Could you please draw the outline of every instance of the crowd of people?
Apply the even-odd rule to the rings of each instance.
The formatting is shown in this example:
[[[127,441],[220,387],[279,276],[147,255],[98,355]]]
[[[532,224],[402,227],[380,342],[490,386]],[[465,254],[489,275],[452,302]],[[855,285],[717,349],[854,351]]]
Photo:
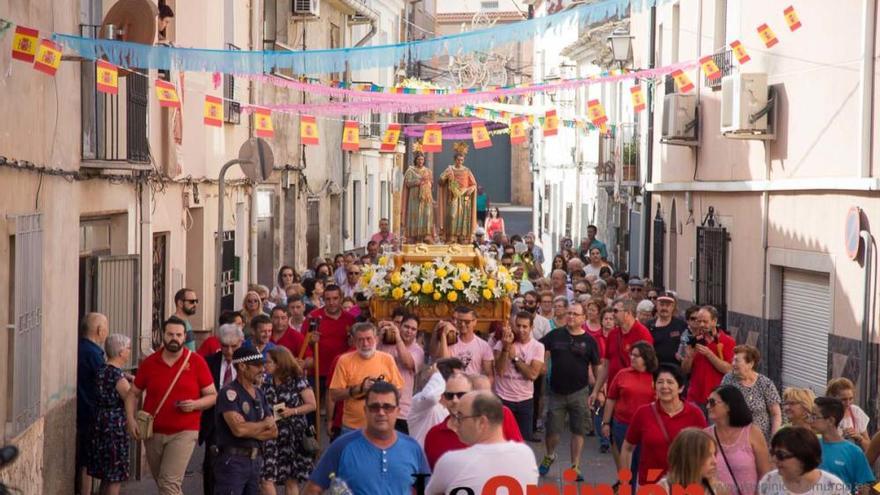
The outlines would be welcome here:
[[[505,475],[524,488],[551,476],[562,435],[568,433],[571,464],[560,467],[572,481],[583,481],[584,442],[597,441],[599,455],[611,455],[620,475],[616,485],[658,483],[670,494],[672,485],[694,485],[710,495],[867,493],[875,478],[872,467],[880,454],[880,435],[869,437],[867,414],[854,403],[855,387],[845,377],[832,380],[821,398],[808,389],[786,388],[781,395],[772,380],[757,371],[762,355],[754,345],[739,344],[719,326],[719,312],[711,306],[690,306],[680,315],[678,295],[650,281],[614,269],[593,225],[577,249],[566,238],[544,272],[545,253],[532,234],[507,236],[497,208],[489,208],[483,225],[474,232],[474,245],[512,271],[520,285],[508,320],[494,323],[488,335],[478,334],[475,310],[463,305],[429,332],[420,332],[420,317],[400,309],[388,320],[375,321],[357,283],[365,266],[376,262],[384,245],[398,242],[385,218],[362,255],[349,253],[315,261],[305,274],[283,265],[273,286],[250,286],[238,311],[221,314],[216,332],[198,345],[186,317],[194,315],[199,301],[194,291],[182,288],[175,296],[176,312],[163,323],[162,347],[139,363],[135,377],[127,374],[132,342],[122,335],[110,334],[107,318],[95,312],[84,317],[79,352],[77,451],[81,493],[91,493],[91,477],[101,479],[101,493],[114,494],[129,477],[130,442],[144,440],[147,462],[161,494],[180,494],[186,468],[196,444],[204,445],[203,485],[206,494],[287,494],[335,494],[476,493]]]

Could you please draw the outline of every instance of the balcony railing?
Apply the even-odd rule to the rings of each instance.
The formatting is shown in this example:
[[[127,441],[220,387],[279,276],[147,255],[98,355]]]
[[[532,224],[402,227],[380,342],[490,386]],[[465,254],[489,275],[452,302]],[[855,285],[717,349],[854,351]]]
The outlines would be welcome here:
[[[82,157],[87,167],[89,161],[96,162],[115,162],[133,164],[148,164],[150,160],[147,123],[148,109],[149,79],[139,74],[129,74],[124,77],[119,77],[119,90],[117,95],[106,94],[98,91],[96,85],[96,64],[92,61],[82,61],[81,66],[81,101]],[[83,25],[80,30],[83,36],[96,36],[101,26]]]
[[[640,157],[640,152],[639,148],[640,144],[638,129],[635,123],[624,123],[619,125],[615,138],[615,144],[614,148],[615,158],[615,162],[619,168],[620,172],[620,180],[622,185],[639,185]]]
[[[732,50],[724,50],[713,55],[714,61],[721,71],[721,77],[711,80],[707,77],[704,76],[704,82],[705,86],[710,88],[714,91],[721,90],[722,78],[731,74],[733,70],[732,54]]]

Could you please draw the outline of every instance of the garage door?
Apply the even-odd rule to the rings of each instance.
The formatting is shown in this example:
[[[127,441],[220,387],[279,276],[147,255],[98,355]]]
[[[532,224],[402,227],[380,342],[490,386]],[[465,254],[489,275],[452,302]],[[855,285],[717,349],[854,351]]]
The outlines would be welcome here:
[[[782,342],[782,380],[784,385],[809,388],[818,394],[823,394],[828,378],[828,337],[831,327],[831,297],[828,274],[786,269],[783,273]]]

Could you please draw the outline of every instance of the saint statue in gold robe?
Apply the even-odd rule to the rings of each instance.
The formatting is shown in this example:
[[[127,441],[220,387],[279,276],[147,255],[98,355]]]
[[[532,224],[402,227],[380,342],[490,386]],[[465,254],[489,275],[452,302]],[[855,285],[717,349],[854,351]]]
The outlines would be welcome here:
[[[442,236],[448,243],[458,243],[462,244],[471,242],[472,237],[477,224],[476,194],[477,184],[472,172],[463,163],[468,150],[467,144],[458,141],[455,145],[454,163],[448,167],[440,176],[439,201],[439,214],[441,222]]]

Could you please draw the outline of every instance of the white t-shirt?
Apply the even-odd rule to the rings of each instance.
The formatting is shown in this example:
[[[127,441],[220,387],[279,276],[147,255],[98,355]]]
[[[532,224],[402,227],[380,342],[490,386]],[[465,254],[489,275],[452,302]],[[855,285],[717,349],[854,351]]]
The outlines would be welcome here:
[[[536,340],[540,340],[552,330],[552,327],[549,320],[545,317],[541,315],[536,313],[534,316],[533,324],[532,337]]]
[[[446,383],[440,372],[435,372],[430,378],[421,391],[413,396],[407,419],[409,435],[415,439],[423,449],[426,434],[431,428],[445,419],[449,414],[448,410],[439,402],[441,395],[445,391]]]
[[[450,355],[461,360],[465,367],[464,372],[468,374],[483,374],[482,365],[484,361],[494,361],[494,357],[492,349],[487,342],[478,336],[474,336],[470,342],[466,343],[460,339],[453,345],[449,347]]]
[[[845,409],[843,418],[838,426],[838,430],[842,435],[845,428],[854,428],[859,433],[866,431],[870,420],[866,413],[857,405],[852,405]]]
[[[462,450],[451,451],[443,454],[437,462],[426,490],[427,495],[449,495],[458,487],[469,488],[479,495],[487,481],[496,476],[508,476],[517,480],[522,488],[521,493],[526,493],[527,485],[537,485],[538,473],[534,453],[526,444],[509,441],[495,444],[478,444]],[[511,495],[503,488],[495,492],[499,495]],[[458,493],[465,493],[462,489]]]
[[[785,486],[782,478],[777,469],[767,473],[760,481],[758,487],[758,495],[847,495],[850,493],[845,483],[839,478],[834,475],[823,470],[821,472],[821,476],[817,482],[810,490],[798,493],[789,491]]]

